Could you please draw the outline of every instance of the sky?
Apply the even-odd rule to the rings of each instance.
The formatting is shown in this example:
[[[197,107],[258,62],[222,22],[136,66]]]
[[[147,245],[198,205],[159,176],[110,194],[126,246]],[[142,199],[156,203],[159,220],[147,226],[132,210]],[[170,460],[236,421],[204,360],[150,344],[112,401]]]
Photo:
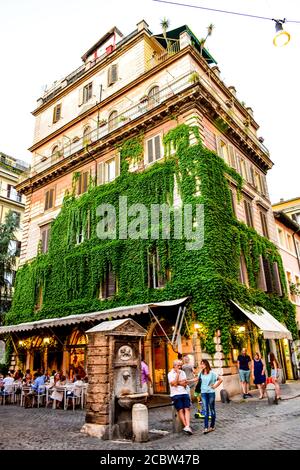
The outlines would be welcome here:
[[[221,72],[221,78],[227,86],[236,86],[238,99],[254,109],[254,117],[260,126],[257,136],[263,136],[274,165],[267,177],[272,203],[278,202],[280,198],[289,199],[300,196],[300,158],[298,145],[300,100],[299,86],[300,82],[300,2],[295,0],[180,0],[181,3],[279,19],[287,18],[285,27],[291,35],[291,42],[283,48],[275,48],[272,42],[275,32],[275,21],[257,19],[161,3],[149,0],[0,0],[0,44],[1,62],[0,85],[0,151],[15,157],[30,162],[30,153],[27,149],[31,146],[33,140],[34,118],[31,113],[46,86],[68,74],[81,65],[81,57],[110,27],[117,26],[125,36],[133,31],[140,20],[145,19],[154,34],[161,33],[160,21],[165,17],[169,20],[171,30],[186,23],[198,38],[206,37],[206,27],[213,22],[214,32],[205,45],[217,62]],[[294,23],[287,20],[299,21]]]

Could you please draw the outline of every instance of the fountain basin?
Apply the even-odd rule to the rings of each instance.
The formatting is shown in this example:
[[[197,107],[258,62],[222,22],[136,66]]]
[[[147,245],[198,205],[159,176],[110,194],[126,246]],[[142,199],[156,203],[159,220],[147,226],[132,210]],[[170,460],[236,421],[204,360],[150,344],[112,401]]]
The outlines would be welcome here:
[[[120,396],[118,399],[118,404],[123,408],[128,409],[132,409],[132,406],[137,403],[144,404],[146,403],[148,395],[147,391],[146,393],[136,393]]]

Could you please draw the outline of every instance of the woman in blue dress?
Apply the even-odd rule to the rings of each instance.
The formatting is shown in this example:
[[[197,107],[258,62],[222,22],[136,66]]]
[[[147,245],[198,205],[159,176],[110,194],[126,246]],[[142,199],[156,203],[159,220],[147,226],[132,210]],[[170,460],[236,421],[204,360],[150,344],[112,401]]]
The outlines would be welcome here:
[[[260,399],[264,398],[264,395],[266,383],[266,379],[265,366],[264,362],[261,357],[260,353],[256,352],[252,363],[252,376],[254,380],[254,384],[256,384],[260,392],[260,396],[259,397]]]

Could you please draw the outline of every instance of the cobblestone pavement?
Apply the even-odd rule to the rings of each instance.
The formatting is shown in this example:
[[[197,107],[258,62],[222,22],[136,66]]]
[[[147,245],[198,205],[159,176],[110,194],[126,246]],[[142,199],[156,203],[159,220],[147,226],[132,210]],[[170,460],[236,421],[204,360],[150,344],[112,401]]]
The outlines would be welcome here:
[[[26,409],[13,405],[0,406],[0,449],[13,450],[25,449],[52,450],[76,450],[80,449],[93,450],[115,450],[119,449],[166,450],[239,449],[300,449],[300,396],[300,384],[282,386],[283,400],[277,405],[268,405],[267,400],[259,400],[255,398],[244,400],[237,398],[228,404],[217,403],[216,407],[217,415],[216,431],[205,435],[202,434],[203,421],[192,418],[193,436],[187,436],[182,433],[178,434],[172,434],[172,410],[169,406],[149,410],[149,430],[167,430],[169,434],[161,435],[151,431],[149,442],[141,444],[124,441],[104,441],[79,433],[85,419],[85,414],[83,410],[68,411],[40,408]]]

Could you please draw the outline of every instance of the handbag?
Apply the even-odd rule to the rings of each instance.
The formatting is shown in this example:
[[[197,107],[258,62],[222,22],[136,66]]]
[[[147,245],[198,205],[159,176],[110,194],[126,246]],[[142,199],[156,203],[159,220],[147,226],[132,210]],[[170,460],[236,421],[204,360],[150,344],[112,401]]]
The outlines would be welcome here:
[[[202,384],[201,374],[198,379],[198,381],[195,388],[194,392],[200,394],[201,392],[201,382]]]

